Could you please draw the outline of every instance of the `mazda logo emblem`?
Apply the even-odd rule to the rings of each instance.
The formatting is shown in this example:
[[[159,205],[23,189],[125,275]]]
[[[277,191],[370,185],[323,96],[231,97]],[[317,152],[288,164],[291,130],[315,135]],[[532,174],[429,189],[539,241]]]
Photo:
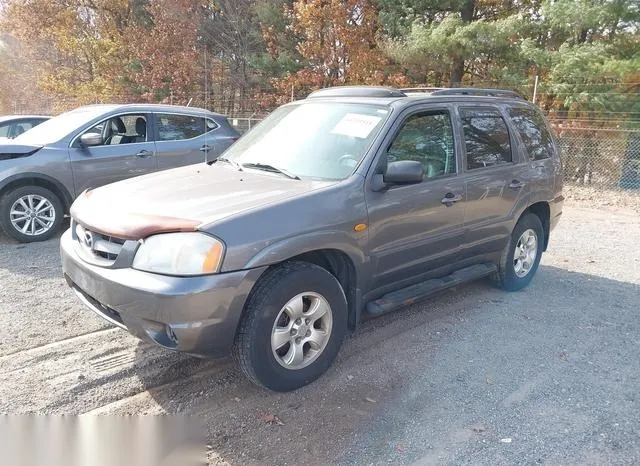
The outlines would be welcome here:
[[[92,248],[93,244],[93,236],[91,232],[87,231],[85,231],[84,236],[84,241],[85,245],[89,248]]]

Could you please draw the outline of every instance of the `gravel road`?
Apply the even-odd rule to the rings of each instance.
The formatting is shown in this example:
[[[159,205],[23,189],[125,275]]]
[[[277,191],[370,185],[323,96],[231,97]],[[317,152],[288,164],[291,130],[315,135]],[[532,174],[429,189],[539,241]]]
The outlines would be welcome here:
[[[518,293],[505,293],[482,281],[445,292],[431,300],[365,323],[359,331],[347,340],[333,368],[317,382],[294,393],[279,394],[257,389],[245,380],[230,361],[208,361],[164,352],[109,326],[79,304],[61,279],[57,240],[23,246],[0,237],[0,413],[109,414],[143,414],[176,413],[202,415],[208,426],[211,464],[570,464],[639,464],[640,458],[640,217],[636,206],[595,205],[584,200],[569,202],[532,286]]]

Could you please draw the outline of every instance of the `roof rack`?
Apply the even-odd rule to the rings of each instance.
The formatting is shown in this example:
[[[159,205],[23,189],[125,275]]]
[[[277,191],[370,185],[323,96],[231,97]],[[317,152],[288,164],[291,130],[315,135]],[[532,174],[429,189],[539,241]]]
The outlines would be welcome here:
[[[431,93],[438,90],[443,90],[448,88],[438,87],[414,87],[412,88],[400,88],[399,90],[406,93],[421,92],[425,92]]]
[[[354,85],[350,86],[336,86],[319,89],[309,94],[306,99],[325,97],[359,97],[382,98],[401,98],[413,93],[427,93],[432,96],[461,95],[512,98],[526,100],[523,96],[514,91],[501,89],[481,88],[461,88],[427,87],[398,88],[379,86],[361,86]]]
[[[398,89],[403,92],[408,93],[424,92],[434,96],[451,95],[468,95],[479,96],[500,97],[504,97],[524,99],[519,93],[509,90],[485,88],[455,88],[433,87],[417,87],[413,88],[404,88]]]
[[[444,89],[438,90],[432,92],[432,95],[469,95],[478,96],[501,97],[517,98],[524,100],[524,97],[515,91],[499,89],[492,89],[488,88],[484,89],[478,88],[448,88]]]
[[[329,87],[317,90],[308,95],[307,98],[332,97],[372,97],[383,98],[406,97],[405,93],[398,89],[390,87],[376,86],[336,86],[334,87]]]

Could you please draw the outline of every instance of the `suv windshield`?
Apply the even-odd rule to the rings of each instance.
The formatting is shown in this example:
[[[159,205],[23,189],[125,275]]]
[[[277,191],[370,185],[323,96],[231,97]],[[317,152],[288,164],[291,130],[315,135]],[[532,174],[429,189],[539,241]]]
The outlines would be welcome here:
[[[383,106],[363,104],[326,102],[303,102],[305,103],[284,106],[279,108],[269,115],[265,120],[228,149],[222,157],[250,169],[263,169],[268,171],[286,173],[290,176],[338,180],[348,177],[359,163],[382,126],[389,113],[389,109]]]
[[[12,140],[17,144],[40,145],[47,145],[58,141],[84,124],[88,122],[98,114],[95,109],[86,109],[78,110],[76,109],[59,115],[44,122],[34,127],[28,131],[20,135]]]

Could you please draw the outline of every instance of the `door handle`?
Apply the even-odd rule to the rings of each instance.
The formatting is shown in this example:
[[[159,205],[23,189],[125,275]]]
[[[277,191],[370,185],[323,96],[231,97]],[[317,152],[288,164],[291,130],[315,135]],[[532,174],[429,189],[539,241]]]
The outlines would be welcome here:
[[[521,189],[524,185],[525,184],[518,180],[511,180],[513,181],[509,184],[509,188],[512,189],[516,190]]]
[[[199,150],[205,152],[207,152],[211,150],[211,147],[208,145],[206,144],[202,146]]]
[[[136,154],[137,157],[144,158],[148,157],[153,155],[153,152],[148,150],[142,150]]]
[[[445,196],[441,201],[441,203],[450,206],[454,203],[459,201],[463,199],[461,195],[457,195],[453,193],[449,192]]]

